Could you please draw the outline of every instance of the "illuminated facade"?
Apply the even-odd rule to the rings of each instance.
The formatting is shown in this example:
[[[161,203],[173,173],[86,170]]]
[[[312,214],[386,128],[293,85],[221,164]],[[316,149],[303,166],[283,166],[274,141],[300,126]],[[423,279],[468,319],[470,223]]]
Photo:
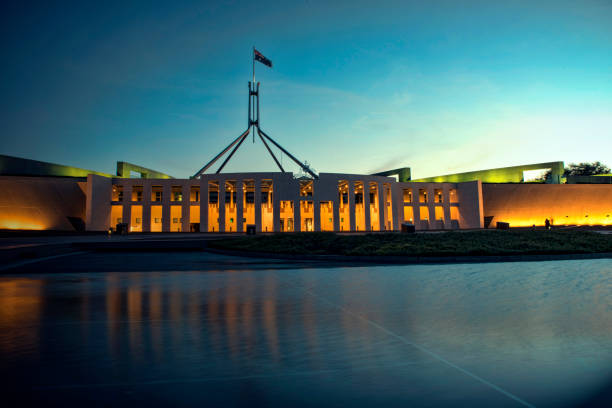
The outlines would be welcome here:
[[[87,187],[86,224],[88,230],[97,231],[115,227],[118,223],[126,223],[131,232],[245,232],[248,225],[254,225],[257,232],[333,231],[340,232],[365,231],[397,231],[403,222],[414,224],[417,229],[482,228],[481,183],[477,181],[462,183],[427,183],[397,182],[394,178],[381,176],[327,173],[320,173],[318,179],[307,178],[297,179],[290,173],[271,173],[235,173],[204,175],[199,179],[134,179],[106,178],[94,175],[88,176]]]
[[[290,172],[201,174],[199,178],[176,179],[162,173],[127,163],[119,162],[117,176],[22,159],[0,156],[0,189],[5,193],[0,196],[0,229],[39,230],[105,231],[126,223],[129,232],[211,232],[244,233],[251,224],[259,232],[334,231],[339,232],[398,231],[403,223],[413,224],[417,230],[445,230],[495,227],[497,222],[507,222],[512,226],[521,227],[544,224],[547,217],[555,225],[612,225],[612,184],[552,184],[516,182],[518,170],[526,171],[541,165],[558,166],[558,162],[513,167],[505,173],[509,179],[494,183],[482,182],[493,177],[498,181],[504,169],[494,169],[494,175],[483,172],[462,173],[458,181],[453,181],[457,175],[443,176],[444,180],[434,182],[427,179],[410,180],[410,170],[406,168],[370,175],[330,173],[320,173],[315,177],[296,177]],[[140,172],[140,178],[129,178],[132,172]]]

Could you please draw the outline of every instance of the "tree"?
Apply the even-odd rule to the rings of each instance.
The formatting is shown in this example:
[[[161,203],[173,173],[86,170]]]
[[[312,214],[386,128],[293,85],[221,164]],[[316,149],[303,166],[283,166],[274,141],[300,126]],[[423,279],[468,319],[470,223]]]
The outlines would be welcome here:
[[[565,167],[563,177],[571,176],[586,176],[602,174],[611,174],[611,169],[599,161],[596,161],[591,163],[586,162],[575,164],[577,163],[571,163]],[[552,173],[551,170],[548,170],[536,181],[545,182],[550,179]]]
[[[609,174],[611,171],[609,167],[598,161],[590,163],[586,162],[576,164],[574,163],[569,164],[565,169],[564,174],[565,177],[570,176],[586,176],[604,174]]]

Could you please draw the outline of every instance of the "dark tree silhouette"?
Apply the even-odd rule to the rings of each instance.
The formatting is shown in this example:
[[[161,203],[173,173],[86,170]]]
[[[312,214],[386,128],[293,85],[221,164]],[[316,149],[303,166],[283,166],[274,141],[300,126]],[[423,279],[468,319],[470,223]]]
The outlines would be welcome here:
[[[609,174],[611,171],[609,167],[598,161],[590,163],[586,162],[577,164],[573,163],[569,164],[565,169],[564,176],[586,176],[602,174]]]
[[[571,176],[586,176],[602,174],[611,174],[611,169],[604,164],[599,161],[590,162],[577,163],[571,163],[565,167],[563,177]],[[547,170],[538,180],[544,182],[551,178],[551,170]]]

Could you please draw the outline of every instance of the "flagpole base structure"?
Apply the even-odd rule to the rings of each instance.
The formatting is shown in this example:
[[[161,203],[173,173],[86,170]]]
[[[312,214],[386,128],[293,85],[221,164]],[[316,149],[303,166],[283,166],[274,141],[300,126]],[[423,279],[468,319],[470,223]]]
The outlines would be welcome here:
[[[315,179],[320,178],[306,163],[302,162],[290,153],[278,143],[269,136],[260,128],[259,117],[259,83],[249,82],[248,124],[247,129],[198,171],[192,178],[199,178],[229,151],[232,149],[215,173],[219,174],[230,160],[248,136],[251,131],[253,131],[253,141],[256,132],[281,172],[286,173],[284,169],[267,142],[268,141],[284,153],[304,171]]]

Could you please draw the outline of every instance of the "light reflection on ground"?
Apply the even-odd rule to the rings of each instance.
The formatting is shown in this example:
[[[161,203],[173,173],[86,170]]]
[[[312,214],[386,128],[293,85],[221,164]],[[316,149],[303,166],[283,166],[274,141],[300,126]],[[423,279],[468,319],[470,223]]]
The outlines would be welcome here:
[[[139,404],[184,406],[255,405],[298,406],[454,406],[571,406],[586,399],[612,379],[612,260],[592,260],[486,264],[385,266],[341,268],[226,270],[134,272],[76,273],[80,265],[92,264],[91,254],[80,255],[63,273],[0,277],[0,369],[7,390],[24,401],[66,406]],[[140,254],[120,259],[154,269],[161,257],[175,257],[176,263],[193,254]],[[45,266],[45,270],[61,269],[60,260]]]

